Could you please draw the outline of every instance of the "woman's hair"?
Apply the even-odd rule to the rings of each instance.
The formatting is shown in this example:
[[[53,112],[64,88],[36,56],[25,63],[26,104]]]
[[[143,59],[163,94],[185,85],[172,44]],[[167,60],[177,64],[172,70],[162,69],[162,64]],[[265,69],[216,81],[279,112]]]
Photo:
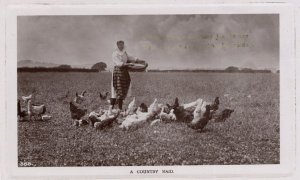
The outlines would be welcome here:
[[[117,45],[120,44],[124,44],[124,41],[120,40],[118,42],[117,40]]]

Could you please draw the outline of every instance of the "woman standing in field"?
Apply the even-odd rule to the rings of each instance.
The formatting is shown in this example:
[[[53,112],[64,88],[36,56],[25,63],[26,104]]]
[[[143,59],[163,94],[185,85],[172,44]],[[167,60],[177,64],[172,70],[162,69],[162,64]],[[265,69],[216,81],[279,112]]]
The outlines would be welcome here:
[[[117,41],[116,45],[118,46],[116,48],[112,55],[112,61],[113,59],[114,67],[112,76],[111,89],[111,97],[110,102],[111,104],[110,109],[113,109],[116,102],[118,102],[118,106],[121,111],[122,109],[123,102],[126,97],[131,94],[131,79],[128,71],[128,67],[133,65],[133,63],[137,62],[139,58],[133,57],[128,55],[126,51],[124,41]]]

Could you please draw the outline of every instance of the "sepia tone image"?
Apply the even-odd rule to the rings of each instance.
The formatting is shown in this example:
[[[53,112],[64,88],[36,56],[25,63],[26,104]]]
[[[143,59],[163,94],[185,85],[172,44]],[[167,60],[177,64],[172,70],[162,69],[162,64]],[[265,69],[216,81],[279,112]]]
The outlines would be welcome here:
[[[231,165],[254,164],[280,164],[280,124],[279,79],[280,75],[279,64],[279,14],[195,14],[175,15],[119,15],[17,16],[18,80],[18,167],[105,166],[151,166],[174,165]]]

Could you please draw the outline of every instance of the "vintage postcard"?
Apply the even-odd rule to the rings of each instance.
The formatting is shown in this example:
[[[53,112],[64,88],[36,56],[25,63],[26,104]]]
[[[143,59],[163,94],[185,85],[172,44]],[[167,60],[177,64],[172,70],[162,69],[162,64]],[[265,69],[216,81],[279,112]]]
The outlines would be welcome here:
[[[29,177],[123,178],[181,178],[242,177],[279,177],[291,174],[295,165],[295,69],[294,18],[293,7],[287,4],[275,4],[195,5],[75,5],[71,6],[55,5],[8,6],[6,13],[6,136],[5,161],[8,176],[12,178]]]

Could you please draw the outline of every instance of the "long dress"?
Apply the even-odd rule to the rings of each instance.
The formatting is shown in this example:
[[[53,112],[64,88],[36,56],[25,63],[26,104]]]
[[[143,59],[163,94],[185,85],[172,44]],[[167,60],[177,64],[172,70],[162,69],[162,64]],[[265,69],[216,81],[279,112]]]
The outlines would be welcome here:
[[[129,56],[126,51],[125,48],[121,51],[117,48],[116,49],[112,55],[112,59],[114,63],[114,67],[112,75],[111,88],[111,98],[121,99],[125,99],[127,96],[131,96],[131,93],[132,85],[130,76],[126,66],[123,65],[126,63],[130,62],[134,62],[138,59],[135,57]]]

